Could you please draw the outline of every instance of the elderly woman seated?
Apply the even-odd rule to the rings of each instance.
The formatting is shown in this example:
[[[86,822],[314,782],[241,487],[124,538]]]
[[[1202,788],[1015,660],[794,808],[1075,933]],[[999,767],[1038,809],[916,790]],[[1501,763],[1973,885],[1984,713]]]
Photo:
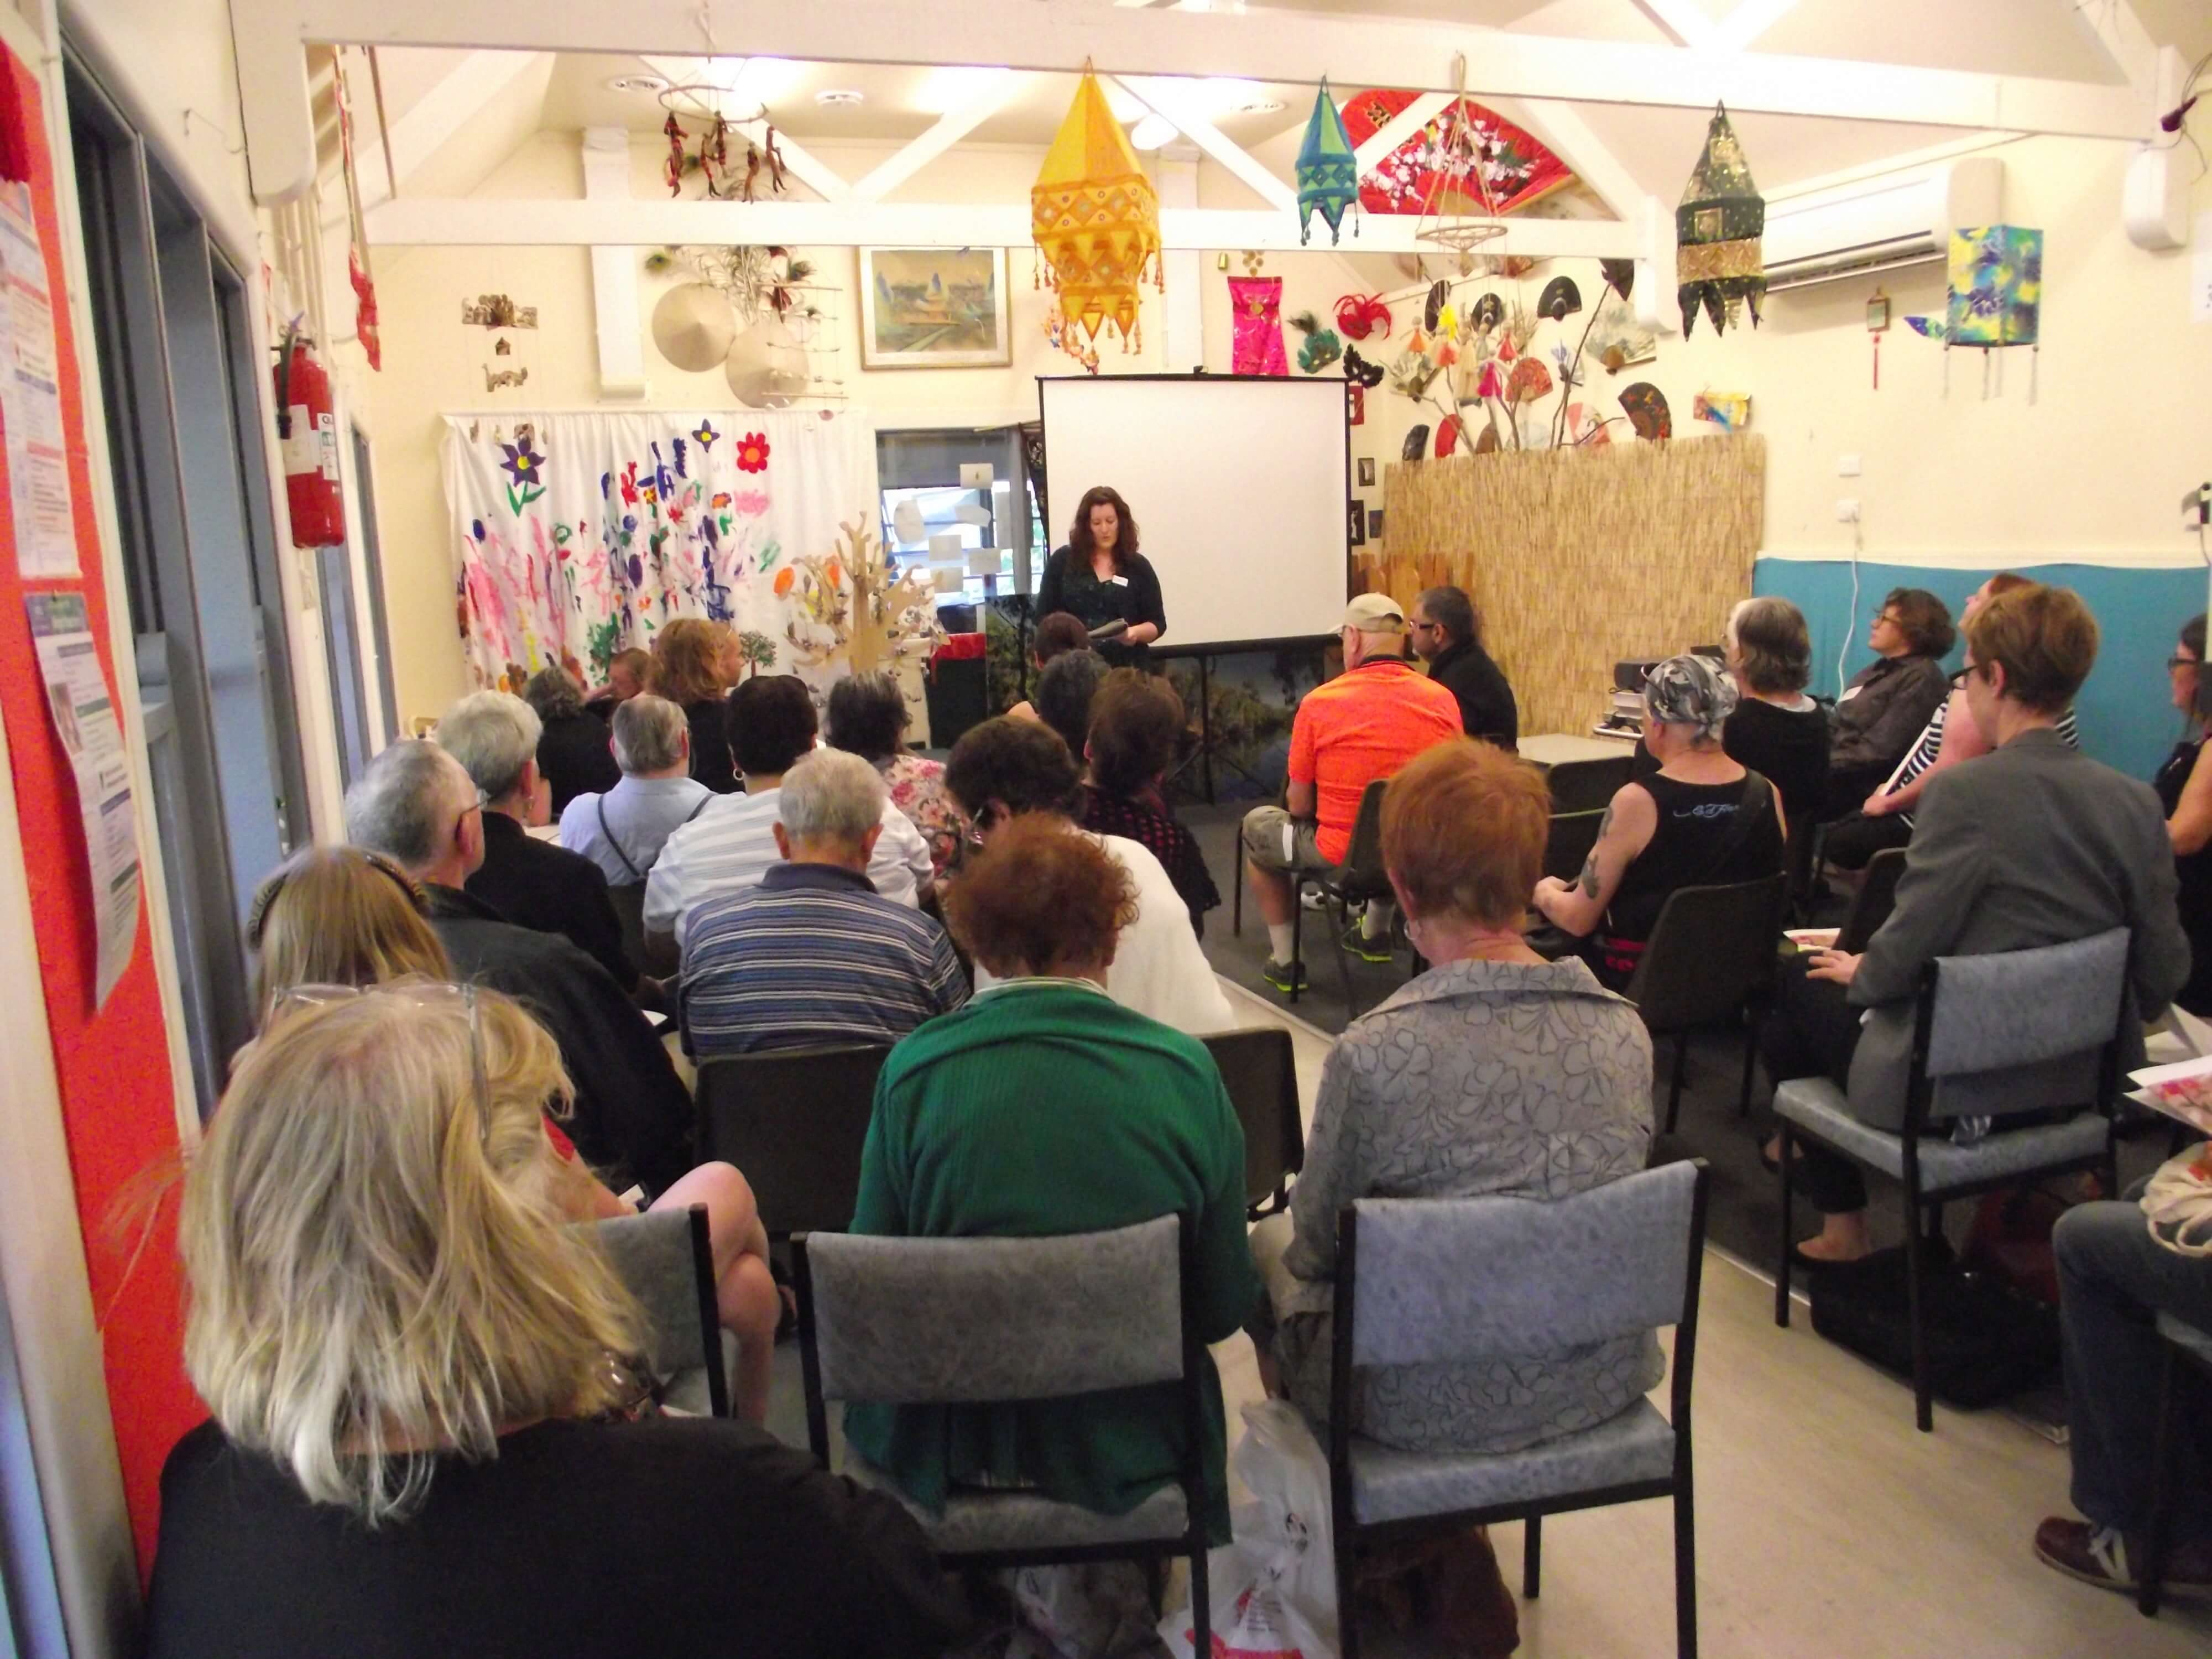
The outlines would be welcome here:
[[[909,820],[928,844],[933,871],[941,878],[954,859],[967,830],[967,821],[945,788],[943,763],[908,751],[903,742],[911,720],[905,696],[893,674],[879,672],[849,675],[833,684],[827,699],[828,744],[867,760],[883,776],[891,803]]]
[[[577,794],[614,788],[621,775],[610,745],[608,721],[588,710],[581,688],[566,668],[552,663],[529,678],[523,696],[542,722],[536,757],[539,772],[550,789],[550,811],[557,820]]]
[[[1087,745],[1088,772],[1084,788],[1081,825],[1091,831],[1125,837],[1147,848],[1158,859],[1189,909],[1193,931],[1202,938],[1205,914],[1221,902],[1197,838],[1175,817],[1164,797],[1164,781],[1185,730],[1185,711],[1179,696],[1166,678],[1125,667],[1107,673],[1093,701]]]
[[[1723,745],[1722,732],[1739,699],[1735,686],[1708,659],[1680,654],[1654,665],[1645,684],[1645,743],[1660,763],[1657,773],[1620,787],[1607,810],[1596,842],[1574,884],[1547,877],[1534,886],[1534,906],[1567,934],[1590,940],[1591,963],[1601,982],[1616,990],[1627,986],[1668,896],[1678,888],[1747,882],[1777,873],[1783,866],[1785,828],[1781,803],[1768,780],[1731,758]]]
[[[594,1659],[628,1650],[723,1651],[808,1658],[939,1653],[961,1622],[926,1540],[892,1498],[859,1492],[748,1423],[659,1417],[622,1357],[638,1352],[642,1318],[586,1231],[565,1224],[558,1158],[543,1127],[543,1107],[567,1091],[554,1042],[517,1005],[493,992],[416,982],[337,994],[276,1016],[241,1063],[186,1174],[179,1236],[189,1291],[184,1364],[214,1419],[185,1435],[167,1460],[148,1620],[155,1659],[283,1659],[408,1653]]]
[[[1050,1237],[1117,1228],[1177,1212],[1193,1219],[1196,1263],[1185,1316],[1202,1340],[1221,1341],[1245,1321],[1259,1292],[1246,1243],[1243,1134],[1212,1059],[1199,1042],[1119,1005],[1105,994],[1106,970],[1137,897],[1127,870],[1096,841],[1042,813],[1000,828],[944,896],[952,934],[995,981],[962,1009],[925,1024],[891,1050],[878,1082],[852,1231],[914,1237]],[[954,1486],[1022,1485],[1106,1514],[1124,1514],[1175,1479],[1188,1442],[1175,1383],[994,1406],[848,1406],[847,1439],[919,1504],[937,1509]],[[1209,1362],[1204,1379],[1207,1526],[1216,1544],[1229,1540],[1221,1393]]]

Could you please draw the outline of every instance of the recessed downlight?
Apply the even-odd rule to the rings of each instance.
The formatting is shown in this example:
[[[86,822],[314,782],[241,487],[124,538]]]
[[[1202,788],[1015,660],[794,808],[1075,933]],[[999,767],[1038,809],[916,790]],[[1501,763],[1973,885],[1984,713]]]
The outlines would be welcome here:
[[[818,106],[827,107],[854,106],[865,102],[865,94],[860,90],[852,88],[826,88],[814,93],[814,100]]]
[[[672,82],[659,76],[642,74],[611,76],[604,82],[607,89],[620,93],[634,93],[657,94],[668,89]]]

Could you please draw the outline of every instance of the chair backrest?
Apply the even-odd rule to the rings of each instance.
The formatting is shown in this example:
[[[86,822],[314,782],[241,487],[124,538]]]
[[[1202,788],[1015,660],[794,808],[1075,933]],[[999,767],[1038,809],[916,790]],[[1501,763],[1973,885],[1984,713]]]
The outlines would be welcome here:
[[[1559,763],[1548,769],[1546,780],[1552,796],[1552,810],[1556,815],[1604,808],[1615,793],[1629,781],[1633,750],[1625,750],[1618,758],[1611,757]]]
[[[1255,1207],[1281,1192],[1287,1176],[1303,1168],[1304,1143],[1291,1039],[1286,1028],[1267,1027],[1215,1034],[1202,1039],[1214,1060],[1243,1127],[1245,1146],[1247,1205]]]
[[[1556,812],[1550,817],[1542,874],[1571,883],[1577,878],[1594,847],[1605,816],[1605,809],[1601,807],[1571,812]]]
[[[1678,1030],[1724,1018],[1769,984],[1776,969],[1779,935],[1787,898],[1787,875],[1780,872],[1750,883],[1679,889],[1668,895],[1626,993],[1653,1031]]]
[[[609,884],[608,894],[621,927],[623,947],[630,961],[648,976],[665,979],[674,975],[680,970],[680,954],[671,938],[648,935],[643,920],[646,885],[644,882]]]
[[[705,1368],[714,1414],[727,1415],[729,1407],[715,1294],[715,1283],[706,1207],[693,1206],[605,1219],[593,1224],[597,1237],[616,1273],[646,1315],[647,1366],[661,1376]]]
[[[2107,1103],[2123,1021],[2128,1017],[2127,971],[2130,932],[2118,927],[2082,939],[2026,950],[1936,959],[1923,973],[1915,1041],[1915,1095],[1925,1116],[2005,1115],[2055,1107]]]
[[[1182,1218],[1173,1214],[1115,1231],[1051,1237],[923,1238],[832,1234],[793,1240],[809,1399],[901,1404],[994,1403],[1054,1398],[1180,1379],[1185,1374]]]
[[[743,1171],[753,1190],[763,1224],[773,1237],[799,1231],[841,1231],[849,1225],[859,1188],[861,1152],[872,1109],[876,1080],[889,1049],[884,1045],[854,1045],[820,1048],[775,1050],[709,1059],[699,1066],[696,1090],[700,1158],[728,1161]]]
[[[1364,789],[1343,866],[1348,883],[1368,886],[1380,885],[1387,892],[1387,878],[1382,867],[1381,843],[1381,811],[1389,781],[1388,778],[1371,780]]]
[[[1685,1321],[1692,1316],[1703,1236],[1705,1165],[1693,1159],[1648,1170],[1554,1202],[1512,1198],[1358,1200],[1340,1213],[1336,1305],[1340,1322],[1350,1307],[1350,1364],[1364,1367],[1543,1358]]]
[[[1836,949],[1853,954],[1861,954],[1887,918],[1894,907],[1896,888],[1906,865],[1906,848],[1894,847],[1875,854],[1866,866],[1862,881],[1838,938]]]

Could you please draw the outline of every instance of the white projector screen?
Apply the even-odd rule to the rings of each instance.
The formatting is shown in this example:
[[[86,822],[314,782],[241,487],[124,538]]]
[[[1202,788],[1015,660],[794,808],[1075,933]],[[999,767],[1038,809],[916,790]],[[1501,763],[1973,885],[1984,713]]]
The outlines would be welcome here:
[[[1348,430],[1345,383],[1338,378],[1139,376],[1040,378],[1048,483],[1047,529],[1052,548],[1063,544],[1074,507],[1088,488],[1108,484],[1123,495],[1140,531],[1140,550],[1159,575],[1167,623],[1161,648],[1236,645],[1335,633],[1347,599]]]

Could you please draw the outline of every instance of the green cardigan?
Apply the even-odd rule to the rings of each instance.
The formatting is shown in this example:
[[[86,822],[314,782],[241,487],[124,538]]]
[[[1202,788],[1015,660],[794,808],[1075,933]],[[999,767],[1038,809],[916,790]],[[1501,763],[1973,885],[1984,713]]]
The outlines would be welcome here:
[[[1114,1229],[1175,1212],[1196,1215],[1194,1323],[1206,1342],[1223,1340],[1243,1323],[1261,1292],[1247,1242],[1243,1131],[1216,1067],[1202,1043],[1069,981],[1017,981],[980,994],[964,1008],[923,1024],[893,1048],[878,1080],[852,1231],[862,1234],[930,1237],[1044,1237]],[[941,1511],[949,1485],[1030,1483],[1053,1498],[1109,1514],[1124,1513],[1175,1478],[1184,1442],[1176,1384],[1162,1384],[996,1407],[848,1405],[844,1425],[848,1443],[925,1508]],[[1228,1541],[1224,1413],[1218,1376],[1209,1359],[1204,1375],[1208,1530],[1217,1543]]]

